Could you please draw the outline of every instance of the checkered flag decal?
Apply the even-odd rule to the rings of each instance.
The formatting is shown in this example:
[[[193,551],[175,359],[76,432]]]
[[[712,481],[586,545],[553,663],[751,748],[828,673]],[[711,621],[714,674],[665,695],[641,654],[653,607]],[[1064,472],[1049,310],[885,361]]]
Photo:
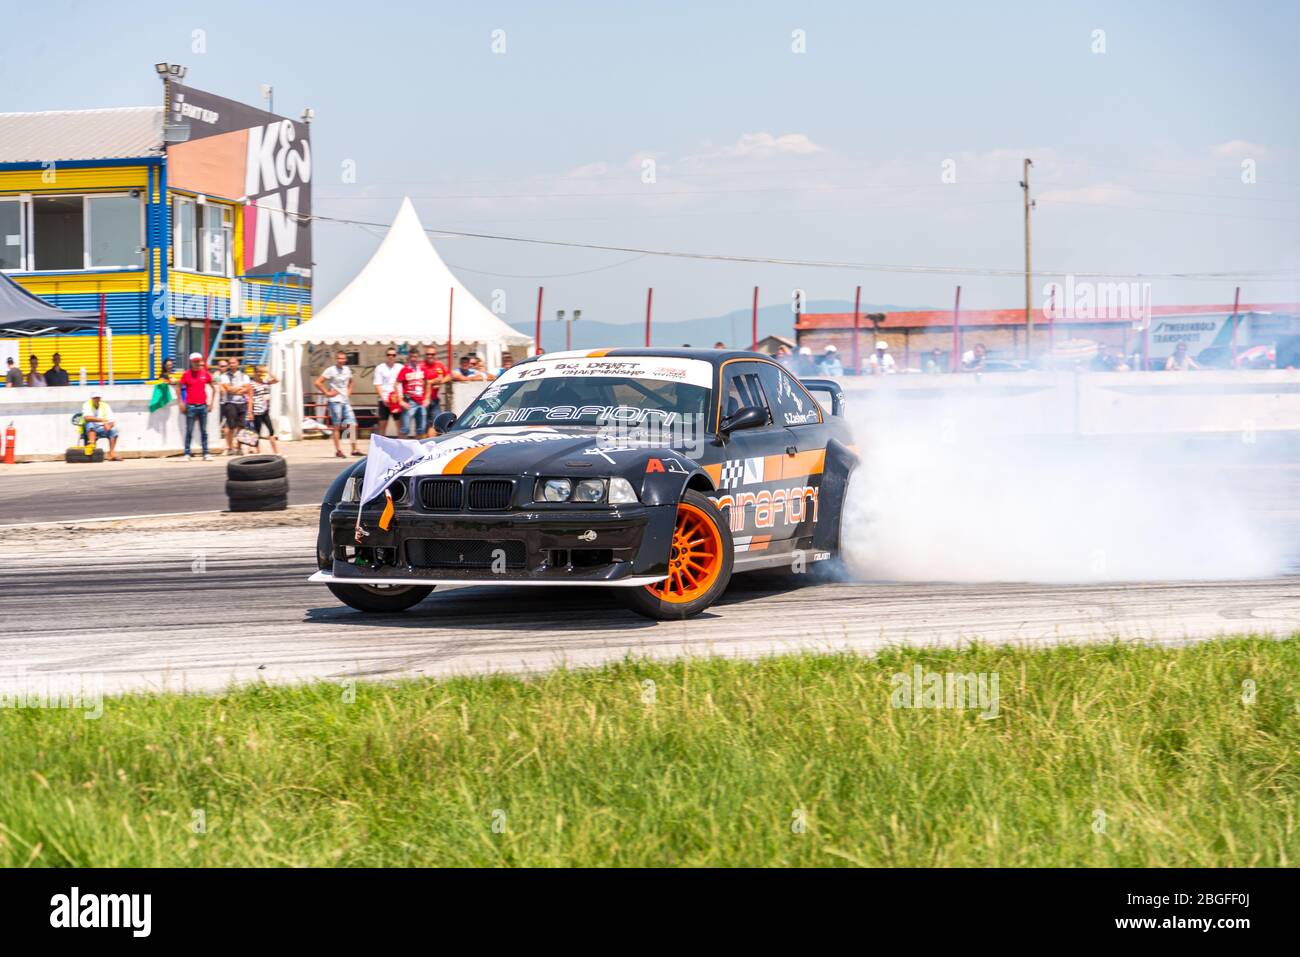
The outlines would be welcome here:
[[[720,484],[723,489],[735,488],[742,484],[744,472],[744,460],[729,460],[722,465],[720,476]]]

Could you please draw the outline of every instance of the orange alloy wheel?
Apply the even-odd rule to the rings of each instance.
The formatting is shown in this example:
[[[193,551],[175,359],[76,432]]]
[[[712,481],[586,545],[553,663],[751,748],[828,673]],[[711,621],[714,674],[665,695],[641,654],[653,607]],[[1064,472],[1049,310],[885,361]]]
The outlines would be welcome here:
[[[675,528],[672,540],[668,576],[664,581],[645,586],[658,599],[673,603],[687,603],[702,597],[718,579],[723,565],[723,546],[720,531],[706,512],[694,505],[684,502],[678,505]]]

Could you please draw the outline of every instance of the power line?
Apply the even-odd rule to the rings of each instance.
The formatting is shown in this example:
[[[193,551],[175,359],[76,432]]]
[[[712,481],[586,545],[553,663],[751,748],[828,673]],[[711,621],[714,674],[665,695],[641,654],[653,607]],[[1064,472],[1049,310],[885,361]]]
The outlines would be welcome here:
[[[1025,271],[982,267],[866,263],[846,261],[812,260],[703,253],[620,245],[546,239],[424,227],[427,234],[562,248],[617,252],[697,261],[724,262],[877,272],[1022,278]],[[1253,281],[1293,281],[1300,277],[1300,270],[1272,270],[1252,272],[1217,273],[1196,272],[1180,273],[1148,273],[1064,271],[1039,270],[1039,275],[1086,278],[1166,279],[1220,281],[1232,279],[1249,279]],[[387,229],[390,224],[313,214],[289,213],[295,219],[351,225],[368,226]],[[283,214],[282,209],[250,203],[249,205]]]

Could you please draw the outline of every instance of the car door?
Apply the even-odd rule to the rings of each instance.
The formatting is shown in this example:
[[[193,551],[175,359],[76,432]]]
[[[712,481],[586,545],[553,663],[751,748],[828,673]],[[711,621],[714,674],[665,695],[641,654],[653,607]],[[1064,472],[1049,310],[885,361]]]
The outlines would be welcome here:
[[[763,383],[764,363],[750,360],[730,360],[721,367],[719,389],[720,403],[719,422],[744,407],[759,407],[767,413],[767,422],[763,426],[731,432],[723,446],[724,462],[711,468],[718,486],[717,502],[721,508],[730,509],[731,528],[739,561],[744,553],[778,552],[786,549],[800,522],[791,520],[785,488],[784,467],[791,440],[789,431],[774,415],[771,402]],[[801,518],[805,510],[803,500],[794,503],[795,516]]]
[[[821,511],[820,499],[830,428],[825,410],[794,376],[775,362],[757,363],[760,380],[769,399],[774,422],[784,428],[785,444],[781,465],[780,493],[784,498],[787,537],[798,540],[812,535]]]

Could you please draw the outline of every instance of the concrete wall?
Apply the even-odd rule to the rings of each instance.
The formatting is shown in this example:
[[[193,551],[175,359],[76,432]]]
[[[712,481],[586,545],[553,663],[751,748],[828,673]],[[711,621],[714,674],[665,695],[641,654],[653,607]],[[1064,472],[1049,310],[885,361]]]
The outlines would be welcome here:
[[[151,413],[148,407],[155,387],[151,384],[107,386],[71,386],[59,388],[0,388],[0,434],[12,423],[16,430],[15,451],[19,459],[37,456],[61,456],[67,448],[77,444],[78,431],[70,419],[91,396],[97,394],[110,405],[119,431],[118,453],[124,455],[145,452],[181,451],[183,444],[183,415],[175,403]],[[209,418],[209,448],[222,446],[215,407]],[[196,434],[194,449],[198,452],[198,438]],[[101,439],[101,448],[108,445]]]
[[[1300,371],[1290,370],[1133,373],[1027,373],[912,375],[849,377],[841,379],[852,415],[904,416],[910,421],[932,421],[952,430],[977,425],[983,433],[1134,435],[1179,432],[1219,433],[1300,430]]]

